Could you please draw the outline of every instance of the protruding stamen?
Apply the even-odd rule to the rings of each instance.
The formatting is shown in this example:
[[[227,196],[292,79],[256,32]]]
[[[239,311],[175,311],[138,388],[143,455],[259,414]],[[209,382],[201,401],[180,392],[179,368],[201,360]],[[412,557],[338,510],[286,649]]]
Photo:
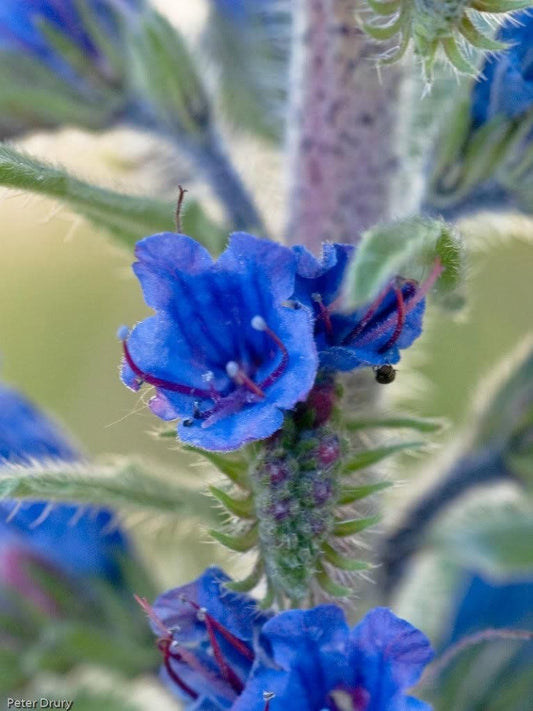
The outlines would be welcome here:
[[[321,294],[315,293],[311,295],[313,300],[317,305],[320,313],[320,317],[323,321],[325,325],[326,332],[330,335],[333,333],[333,329],[329,309],[324,305]]]
[[[173,658],[180,661],[181,657],[180,653],[173,652],[172,648],[175,644],[171,631],[166,627],[153,608],[144,597],[134,594],[134,598],[149,618],[160,632],[161,636],[156,644],[163,655],[163,664],[169,676],[176,685],[185,693],[195,700],[199,697],[199,694],[186,684],[172,667],[171,660]]]
[[[210,391],[165,380],[144,372],[135,363],[128,348],[127,341],[123,339],[123,349],[126,362],[133,372],[141,381],[160,388],[190,396],[208,399],[212,399],[212,392]]]
[[[426,279],[415,292],[414,296],[405,303],[405,309],[404,318],[422,301],[433,286],[444,269],[438,256],[430,273]],[[394,311],[389,317],[368,332],[359,340],[359,344],[363,346],[374,339],[379,337],[392,327],[397,319],[397,315]]]
[[[182,601],[191,605],[197,612],[197,620],[204,622],[215,659],[223,677],[230,685],[235,692],[240,694],[244,688],[244,684],[228,663],[225,660],[216,635],[217,631],[221,633],[227,641],[241,651],[242,645],[241,641],[236,638],[222,625],[215,620],[208,612],[205,608],[201,607],[195,602],[183,595]],[[238,644],[238,646],[234,644],[235,640]],[[251,651],[246,649],[247,653]],[[253,661],[253,652],[251,658]]]
[[[379,353],[385,352],[394,345],[400,336],[404,326],[406,313],[404,300],[402,290],[394,285],[393,289],[395,293],[397,304],[397,321],[395,329],[392,335],[386,343],[386,344],[379,349]]]
[[[252,328],[259,331],[266,331],[268,327],[264,318],[259,315],[257,315],[252,318],[251,323]]]
[[[289,355],[285,346],[281,340],[273,330],[269,328],[263,317],[257,315],[252,318],[251,323],[252,327],[257,330],[263,332],[271,338],[280,350],[282,355],[281,361],[271,374],[264,379],[258,386],[263,390],[273,384],[283,373],[287,367],[289,359]]]
[[[229,361],[226,365],[226,371],[229,377],[239,384],[247,388],[252,392],[262,398],[264,398],[265,394],[261,388],[253,381],[235,361]]]
[[[370,322],[373,317],[381,305],[388,293],[390,288],[390,284],[387,284],[384,288],[378,295],[360,321],[348,335],[343,340],[341,345],[347,345],[359,336]]]
[[[129,327],[125,325],[121,325],[117,330],[117,331],[116,335],[118,340],[122,342],[126,340],[128,338],[130,331]]]
[[[181,216],[181,211],[185,195],[189,190],[185,189],[180,185],[178,185],[178,198],[175,213],[175,218],[176,230],[178,233],[182,233]]]
[[[210,615],[206,609],[201,607],[195,602],[191,600],[185,595],[181,595],[179,600],[190,605],[199,612],[203,613],[204,618],[203,622],[208,616],[210,622],[215,630],[221,634],[228,643],[232,645],[235,649],[250,661],[254,661],[254,653],[248,647],[248,646],[232,633],[223,625]]]
[[[273,698],[275,698],[275,694],[273,692],[265,691],[263,693],[263,699],[265,702],[264,711],[270,711],[270,703]]]
[[[181,654],[172,652],[171,648],[172,644],[168,639],[160,639],[158,646],[163,655],[163,664],[171,680],[186,694],[190,696],[192,700],[196,700],[199,698],[199,694],[190,687],[176,672],[171,663],[171,659],[176,659],[177,661],[181,661]]]

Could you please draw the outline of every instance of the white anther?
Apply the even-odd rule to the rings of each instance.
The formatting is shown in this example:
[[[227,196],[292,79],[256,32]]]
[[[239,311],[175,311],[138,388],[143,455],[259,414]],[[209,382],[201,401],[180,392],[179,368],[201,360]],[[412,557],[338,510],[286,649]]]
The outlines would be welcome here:
[[[205,621],[207,614],[207,610],[204,608],[200,608],[197,612],[197,619],[202,622]]]
[[[236,377],[239,371],[239,367],[237,363],[234,361],[228,361],[226,365],[226,371],[228,375],[232,379]]]
[[[265,701],[269,701],[274,698],[275,698],[275,692],[265,691],[263,693],[263,700]]]
[[[207,371],[201,375],[202,380],[207,383],[208,383],[212,382],[214,378],[214,374],[213,371]]]
[[[322,296],[320,293],[316,292],[311,295],[311,296],[313,300],[317,303],[322,303]]]
[[[265,331],[268,327],[264,318],[258,315],[257,315],[252,318],[251,323],[252,328],[259,331]]]
[[[118,340],[123,341],[124,341],[128,338],[130,331],[129,327],[125,325],[121,325],[117,330],[117,331],[116,335]]]

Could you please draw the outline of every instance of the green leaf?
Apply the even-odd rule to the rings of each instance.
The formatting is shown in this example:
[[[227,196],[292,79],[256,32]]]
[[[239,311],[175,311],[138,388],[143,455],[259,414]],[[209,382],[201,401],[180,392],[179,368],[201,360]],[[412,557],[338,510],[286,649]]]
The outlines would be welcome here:
[[[163,202],[143,197],[123,194],[89,184],[73,176],[62,168],[38,160],[7,145],[0,145],[0,185],[7,187],[41,194],[64,202],[96,225],[109,231],[121,245],[131,248],[138,239],[154,233],[173,229],[174,206],[170,203]]]
[[[404,442],[392,445],[380,447],[359,452],[348,460],[343,466],[342,473],[347,474],[363,469],[379,462],[401,451],[416,449],[424,446],[425,443],[418,441],[412,442]]]
[[[242,458],[236,458],[235,456],[218,453],[200,449],[192,446],[186,445],[183,450],[198,454],[209,461],[213,465],[223,474],[231,480],[235,485],[247,491],[249,487],[248,474],[248,463]]]
[[[344,505],[349,504],[367,497],[393,485],[391,482],[380,482],[375,484],[371,484],[353,487],[342,487],[339,493],[339,496],[337,500],[339,505]]]
[[[453,561],[491,576],[503,579],[532,573],[533,567],[533,502],[525,497],[510,501],[494,501],[490,504],[481,505],[477,502],[461,511],[459,521],[456,517],[437,528],[431,537],[432,544],[448,555]]]
[[[420,282],[427,278],[438,257],[443,269],[435,288],[441,302],[449,308],[456,308],[463,303],[458,294],[458,289],[462,284],[464,272],[464,258],[461,240],[454,228],[443,221],[422,217],[414,217],[391,223],[379,225],[364,233],[354,259],[348,269],[344,285],[346,307],[352,309],[371,302],[376,298],[385,285],[395,276],[414,279]]]
[[[336,522],[333,529],[333,534],[338,537],[345,537],[350,536],[378,523],[381,518],[379,515],[366,518],[358,518],[349,520],[339,521]]]
[[[73,464],[61,462],[45,462],[26,467],[7,464],[3,466],[0,481],[0,497],[24,500],[41,500],[71,502],[110,507],[120,510],[144,512],[155,519],[163,514],[182,519],[185,515],[200,518],[208,523],[219,522],[219,517],[206,496],[196,490],[175,484],[169,476],[155,475],[147,465],[134,460],[118,460],[110,464]]]
[[[404,417],[399,416],[395,417],[373,418],[364,418],[349,420],[343,423],[345,427],[349,432],[353,432],[366,429],[411,429],[426,433],[433,433],[438,432],[444,428],[445,424],[444,420],[425,418]]]
[[[254,524],[249,530],[237,535],[229,535],[219,531],[213,530],[209,531],[210,535],[221,544],[232,551],[241,552],[246,552],[253,548],[258,542],[258,533],[257,524]]]
[[[329,543],[325,542],[322,547],[325,560],[332,565],[342,570],[351,571],[356,571],[367,570],[371,565],[367,562],[353,559],[340,553],[332,546]]]

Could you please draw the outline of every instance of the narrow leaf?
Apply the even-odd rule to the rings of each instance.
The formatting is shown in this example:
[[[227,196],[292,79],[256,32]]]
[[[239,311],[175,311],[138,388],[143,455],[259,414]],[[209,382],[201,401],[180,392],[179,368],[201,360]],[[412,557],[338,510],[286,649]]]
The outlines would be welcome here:
[[[349,459],[343,466],[343,473],[346,474],[363,469],[379,462],[401,451],[413,449],[417,449],[424,446],[424,442],[406,442],[362,451]]]
[[[374,517],[360,518],[336,522],[333,529],[333,534],[338,537],[347,537],[359,532],[379,522],[380,520],[380,516],[372,516]]]
[[[426,433],[432,433],[437,432],[443,429],[445,425],[443,420],[424,418],[398,417],[391,417],[387,418],[362,418],[345,422],[344,425],[349,432],[353,432],[365,429],[411,429]]]
[[[211,522],[220,519],[210,505],[207,497],[198,491],[177,485],[169,478],[155,475],[141,462],[129,460],[118,460],[110,465],[67,463],[55,461],[44,462],[28,467],[7,464],[3,466],[0,481],[0,498],[27,500],[46,500],[54,502],[68,502],[121,509],[143,511],[150,515],[163,514],[195,516]]]
[[[325,542],[322,549],[324,554],[325,560],[332,565],[342,570],[351,571],[367,570],[370,566],[366,561],[355,560],[341,554],[334,548],[329,543]]]
[[[349,504],[367,497],[372,494],[392,486],[392,482],[379,482],[379,483],[353,487],[342,487],[339,495],[338,502],[341,505]]]
[[[62,168],[38,160],[7,145],[0,145],[0,185],[45,195],[62,201],[95,224],[108,230],[123,246],[132,247],[138,239],[154,233],[173,229],[174,205],[148,198],[123,194],[106,189],[94,186],[75,177]]]
[[[237,552],[246,552],[255,546],[258,541],[258,534],[257,525],[254,525],[246,532],[242,534],[234,536],[230,535],[214,530],[210,530],[209,532],[211,536],[225,547]]]

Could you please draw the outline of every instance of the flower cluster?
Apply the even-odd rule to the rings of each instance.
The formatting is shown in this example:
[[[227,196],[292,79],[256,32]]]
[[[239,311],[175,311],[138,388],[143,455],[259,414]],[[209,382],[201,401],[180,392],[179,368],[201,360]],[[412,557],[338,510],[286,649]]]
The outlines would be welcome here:
[[[51,602],[44,597],[37,580],[33,579],[29,568],[34,565],[54,570],[60,578],[65,575],[84,578],[101,577],[113,583],[120,583],[118,557],[128,553],[128,542],[122,533],[113,525],[113,513],[105,509],[85,511],[78,506],[40,501],[24,504],[5,499],[0,502],[0,576],[3,585],[49,610]],[[71,462],[81,458],[76,450],[52,422],[16,391],[0,386],[0,476],[9,474],[13,465],[27,466],[39,462],[58,460]]]
[[[161,595],[152,607],[144,600],[139,600],[148,614],[163,657],[162,677],[168,686],[195,711],[260,711],[293,708],[297,711],[415,711],[429,711],[429,705],[405,695],[406,690],[416,684],[425,666],[432,659],[432,651],[426,636],[386,608],[377,608],[369,612],[359,624],[350,628],[341,609],[333,605],[324,605],[308,610],[292,610],[272,615],[261,612],[252,598],[226,590],[227,576],[217,568],[210,568],[194,582]]]
[[[157,313],[123,335],[124,347],[123,382],[136,391],[144,382],[156,387],[156,394],[149,404],[153,412],[164,420],[181,419],[178,429],[180,440],[208,450],[229,451],[253,440],[265,439],[281,428],[284,413],[308,398],[318,375],[369,366],[377,368],[398,362],[400,349],[408,347],[420,335],[426,295],[441,271],[436,268],[423,285],[397,278],[385,285],[375,302],[348,315],[335,308],[345,270],[354,250],[351,246],[326,244],[320,261],[302,247],[292,249],[243,233],[233,234],[226,250],[215,263],[205,249],[185,235],[164,233],[143,239],[137,246],[134,270],[142,285],[146,301]]]

